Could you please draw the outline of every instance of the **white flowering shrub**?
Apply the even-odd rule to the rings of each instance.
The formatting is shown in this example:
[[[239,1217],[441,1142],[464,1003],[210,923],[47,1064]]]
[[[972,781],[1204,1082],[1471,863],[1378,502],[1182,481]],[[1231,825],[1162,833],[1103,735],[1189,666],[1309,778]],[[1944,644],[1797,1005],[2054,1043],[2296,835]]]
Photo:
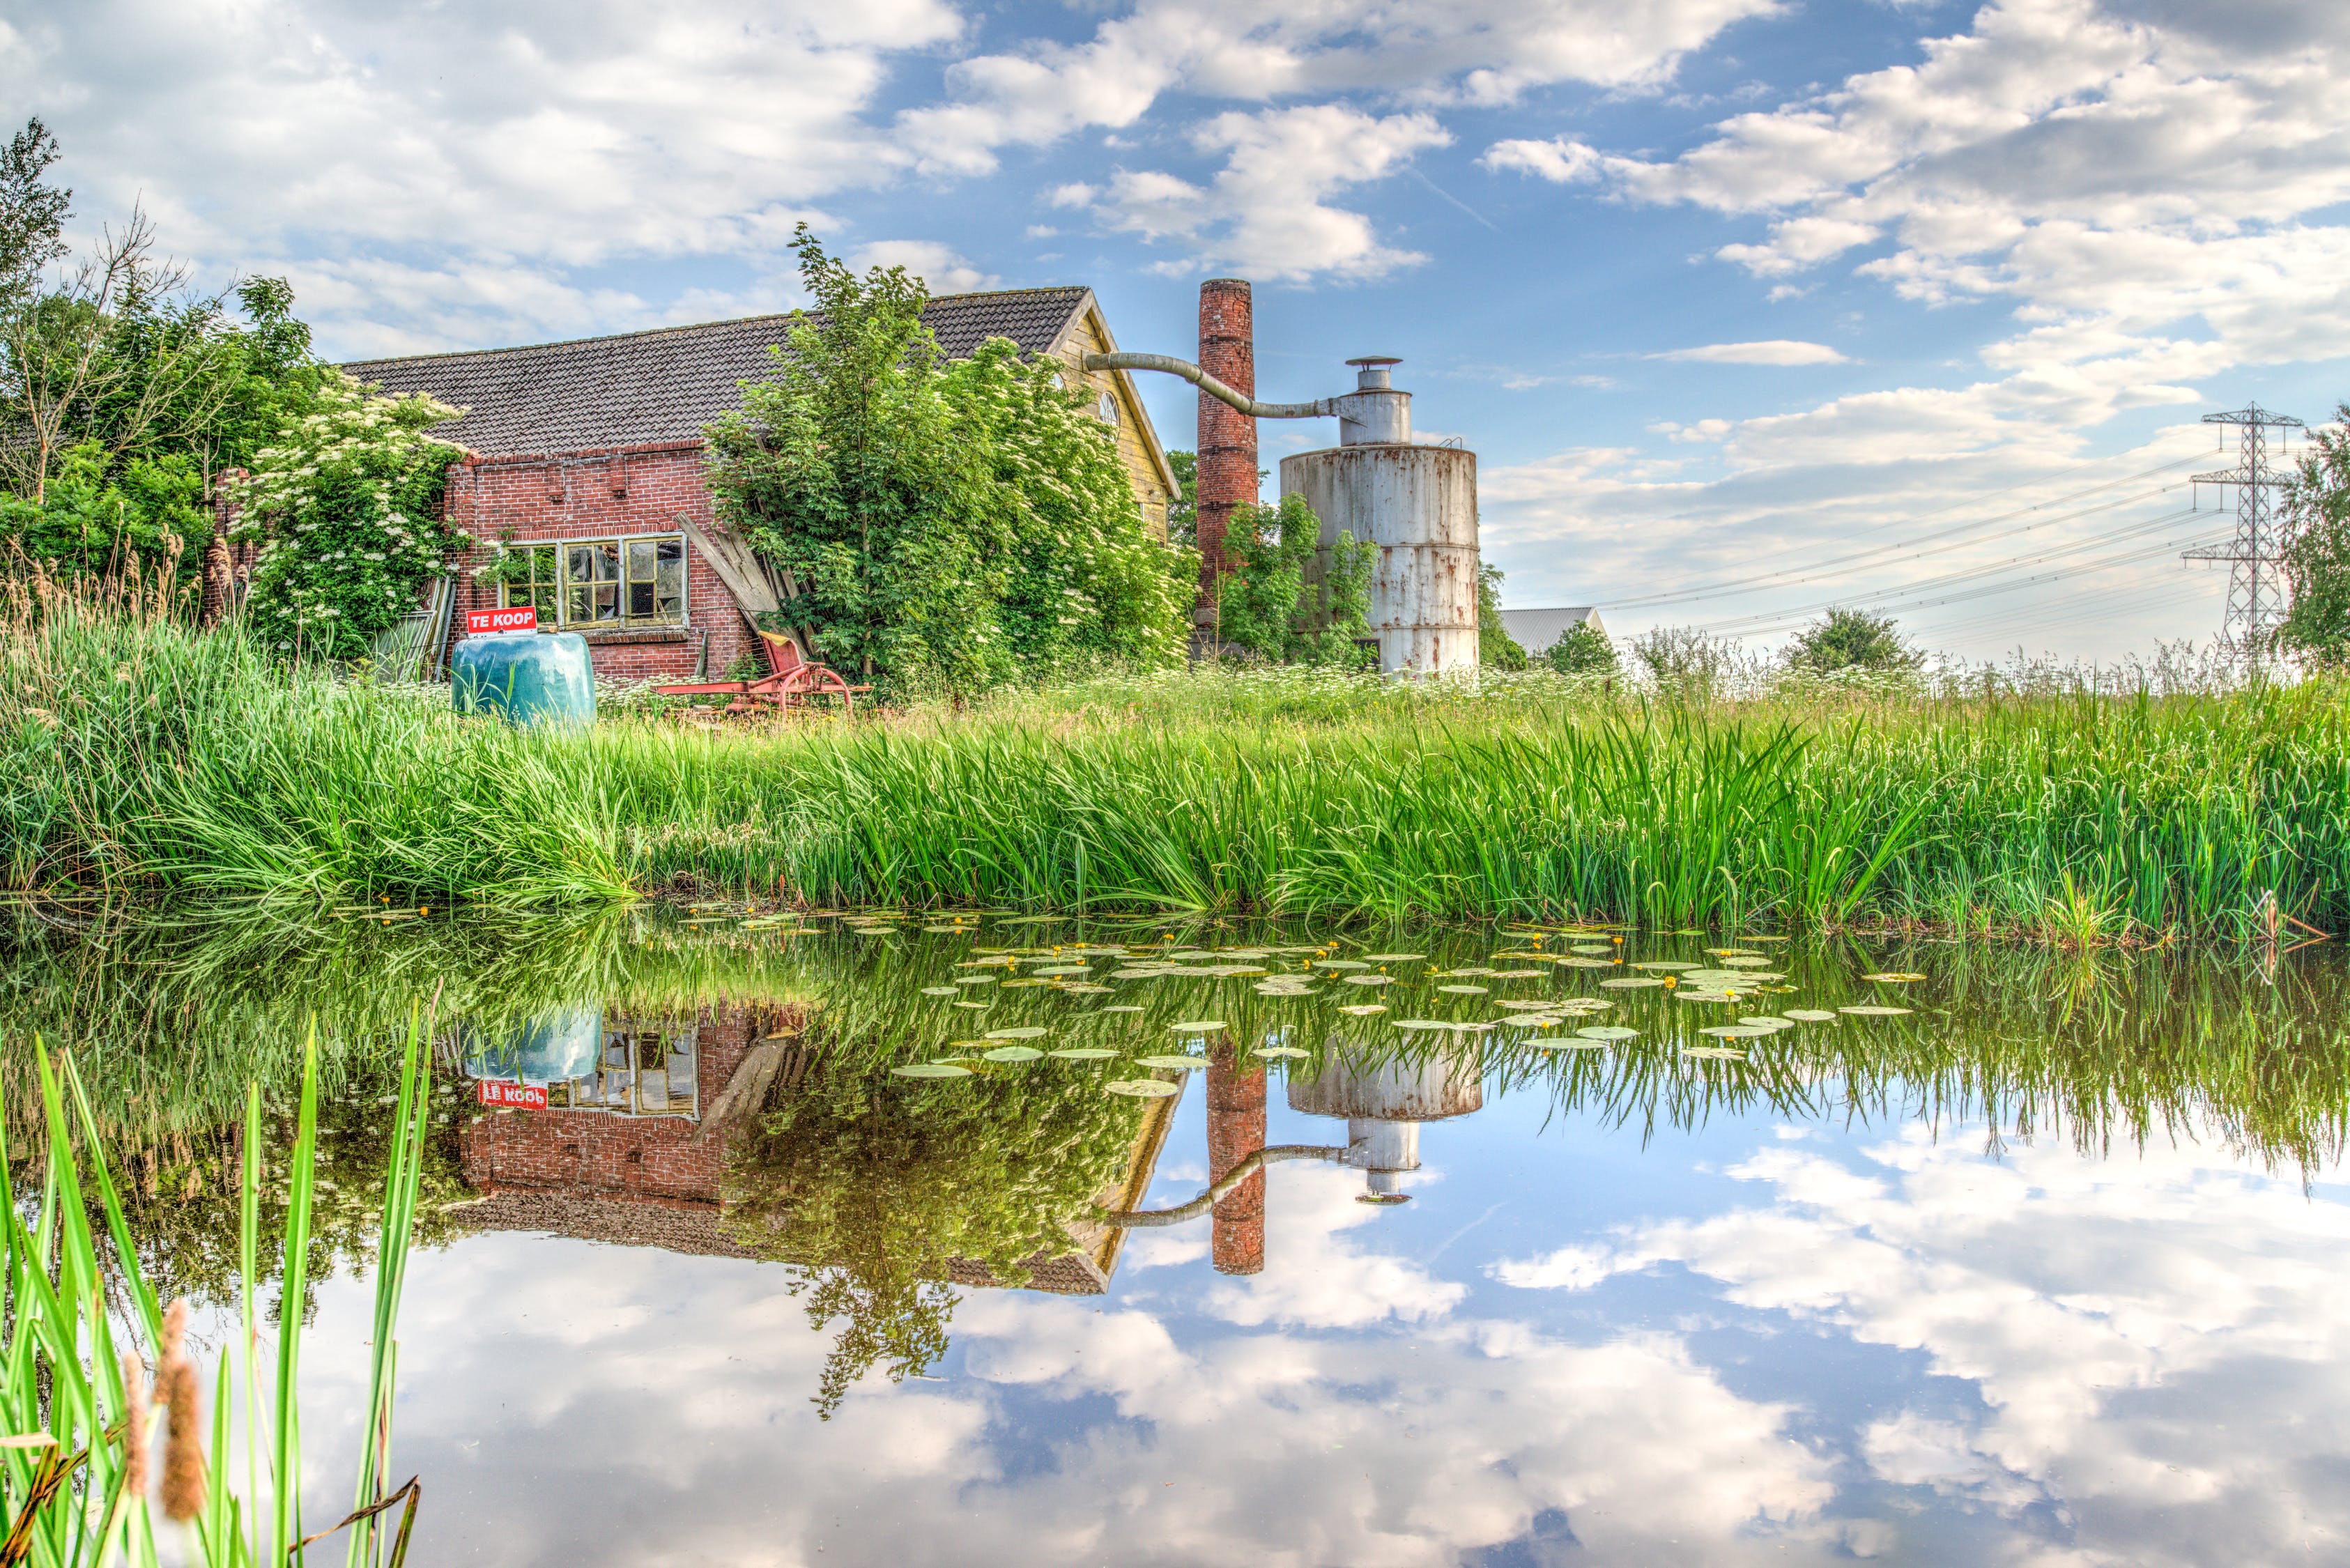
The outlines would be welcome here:
[[[286,653],[346,659],[365,654],[373,638],[417,605],[424,586],[472,536],[440,517],[448,466],[464,449],[425,432],[463,411],[422,395],[380,397],[347,376],[322,387],[317,410],[283,430],[276,443],[257,452],[251,472],[234,493],[240,511],[234,538],[261,542],[247,608],[254,630],[265,646]]]

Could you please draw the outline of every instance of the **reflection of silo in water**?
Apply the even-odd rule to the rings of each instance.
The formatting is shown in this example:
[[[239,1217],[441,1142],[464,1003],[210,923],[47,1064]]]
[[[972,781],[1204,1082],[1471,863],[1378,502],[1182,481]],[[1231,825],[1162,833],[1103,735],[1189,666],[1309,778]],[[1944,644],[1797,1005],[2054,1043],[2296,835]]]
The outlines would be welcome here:
[[[469,1040],[463,1061],[465,1073],[473,1077],[547,1085],[593,1075],[600,1060],[604,1040],[603,1013],[598,1008],[556,1010],[528,1019],[495,1044],[477,1034]]]
[[[1468,1114],[1482,1109],[1482,1058],[1475,1044],[1464,1044],[1422,1057],[1392,1054],[1375,1058],[1335,1045],[1315,1075],[1290,1076],[1286,1096],[1291,1109],[1310,1115],[1346,1118],[1348,1131],[1347,1162],[1367,1171],[1366,1201],[1404,1202],[1398,1177],[1419,1167],[1419,1125]]]

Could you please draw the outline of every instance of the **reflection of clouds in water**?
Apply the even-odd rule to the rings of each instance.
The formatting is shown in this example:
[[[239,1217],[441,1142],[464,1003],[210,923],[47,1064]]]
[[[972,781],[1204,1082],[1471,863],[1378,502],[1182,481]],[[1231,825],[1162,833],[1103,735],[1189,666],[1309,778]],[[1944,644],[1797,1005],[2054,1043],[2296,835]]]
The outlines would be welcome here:
[[[2304,1561],[2350,1552],[2350,1497],[2338,1480],[2350,1450],[2350,1295],[2341,1288],[2350,1206],[2306,1198],[2292,1176],[2270,1177],[2212,1150],[2163,1143],[2092,1161],[2059,1147],[2014,1147],[2001,1165],[1980,1159],[1966,1138],[1910,1129],[1844,1166],[1785,1144],[1765,1148],[1729,1172],[1775,1190],[1772,1206],[1627,1228],[1611,1246],[1578,1246],[1494,1266],[1497,1279],[1527,1287],[1588,1289],[1614,1274],[1670,1261],[1723,1282],[1730,1301],[1832,1323],[1861,1341],[1923,1351],[1938,1373],[1974,1383],[1989,1410],[1972,1429],[1907,1411],[1868,1427],[1862,1451],[1881,1480],[1961,1495],[2006,1513],[2046,1499],[2070,1518],[2068,1562],[2148,1563]]]
[[[1378,1214],[1352,1201],[1356,1173],[1315,1169],[1283,1185],[1274,1267],[1177,1321],[1119,1301],[970,1292],[953,1323],[965,1376],[890,1388],[876,1376],[820,1428],[808,1403],[829,1338],[808,1331],[781,1269],[536,1238],[483,1237],[414,1260],[403,1333],[398,1461],[434,1485],[421,1558],[495,1563],[772,1562],[1189,1563],[1243,1556],[1269,1564],[1447,1567],[1511,1541],[1534,1544],[1493,1561],[1545,1563],[1572,1536],[1586,1561],[1648,1564],[1789,1561],[1783,1545],[1826,1546],[1837,1532],[1815,1517],[1832,1492],[1825,1462],[1783,1432],[1786,1407],[1740,1398],[1669,1336],[1632,1336],[1597,1346],[1559,1344],[1520,1324],[1458,1319],[1461,1292],[1406,1263],[1355,1252]],[[318,1410],[344,1407],[363,1379],[364,1294],[343,1281],[328,1291],[306,1373]],[[323,1479],[349,1473],[327,1454],[356,1436],[323,1419],[312,1436]],[[1265,1323],[1360,1324],[1367,1302],[1380,1316],[1374,1333],[1270,1333]],[[1342,1282],[1330,1298],[1308,1276],[1325,1269]]]

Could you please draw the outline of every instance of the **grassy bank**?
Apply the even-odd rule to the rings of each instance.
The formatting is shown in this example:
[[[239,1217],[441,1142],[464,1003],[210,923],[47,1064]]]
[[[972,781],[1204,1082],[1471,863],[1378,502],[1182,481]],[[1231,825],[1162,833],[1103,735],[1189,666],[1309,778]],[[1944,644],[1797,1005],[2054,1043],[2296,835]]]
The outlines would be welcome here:
[[[368,899],[548,909],[684,886],[824,902],[1003,904],[1062,909],[1257,909],[1336,916],[1579,914],[1659,922],[1911,920],[2090,941],[2126,931],[2240,934],[2268,898],[2321,927],[2350,916],[2350,716],[2340,687],[1972,697],[1809,691],[1702,703],[1522,680],[1471,693],[1412,694],[1334,680],[1099,680],[960,712],[721,732],[631,716],[579,734],[530,734],[448,715],[444,697],[281,671],[235,637],[197,635],[122,594],[109,601],[21,595],[0,627],[0,876],[17,889],[92,885],[292,904]]]

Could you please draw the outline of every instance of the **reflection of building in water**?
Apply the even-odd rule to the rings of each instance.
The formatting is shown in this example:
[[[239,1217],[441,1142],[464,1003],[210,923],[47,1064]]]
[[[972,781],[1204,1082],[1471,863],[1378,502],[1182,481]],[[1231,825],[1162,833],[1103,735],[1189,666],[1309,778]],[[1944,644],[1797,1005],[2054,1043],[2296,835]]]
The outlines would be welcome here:
[[[475,1044],[463,1057],[469,1076],[537,1084],[548,1088],[547,1110],[501,1110],[475,1117],[460,1133],[460,1167],[464,1181],[485,1199],[467,1212],[468,1222],[491,1230],[536,1230],[684,1251],[747,1255],[718,1234],[726,1116],[704,1118],[703,1108],[763,1100],[773,1079],[794,1064],[780,1045],[756,1044],[775,1016],[770,1010],[731,1006],[704,1009],[688,1020],[656,1020],[597,1009],[569,1010],[533,1019],[497,1043]]]
[[[755,1258],[720,1229],[728,1144],[779,1088],[789,1093],[807,1070],[811,1054],[770,1033],[805,1023],[797,1011],[737,1005],[705,1008],[686,1018],[657,1019],[608,1008],[567,1010],[536,1017],[497,1040],[469,1042],[462,1059],[468,1076],[546,1086],[547,1109],[501,1109],[476,1116],[460,1133],[460,1174],[482,1199],[464,1210],[464,1222],[481,1230],[535,1231],[696,1254]],[[1116,1271],[1125,1231],[1087,1220],[1069,1225],[1071,1248],[1027,1258],[1025,1287],[1062,1293],[1099,1293]],[[1148,1101],[1121,1172],[1096,1199],[1104,1210],[1118,1212],[1140,1201],[1165,1141],[1176,1101]],[[948,1276],[959,1285],[990,1287],[1003,1284],[981,1262],[954,1259]]]
[[[1367,1171],[1367,1201],[1404,1202],[1398,1177],[1419,1168],[1419,1131],[1421,1124],[1472,1113],[1482,1108],[1482,1056],[1474,1045],[1464,1045],[1415,1061],[1399,1054],[1374,1060],[1333,1050],[1314,1075],[1291,1076],[1286,1096],[1292,1110],[1347,1120],[1347,1147],[1343,1161]]]
[[[1227,1038],[1211,1049],[1207,1071],[1208,1140],[1211,1186],[1221,1186],[1241,1165],[1264,1149],[1266,1134],[1267,1075],[1263,1060],[1251,1057],[1243,1066],[1238,1045]],[[1211,1259],[1218,1272],[1235,1275],[1255,1274],[1263,1269],[1266,1179],[1261,1164],[1212,1206]]]

